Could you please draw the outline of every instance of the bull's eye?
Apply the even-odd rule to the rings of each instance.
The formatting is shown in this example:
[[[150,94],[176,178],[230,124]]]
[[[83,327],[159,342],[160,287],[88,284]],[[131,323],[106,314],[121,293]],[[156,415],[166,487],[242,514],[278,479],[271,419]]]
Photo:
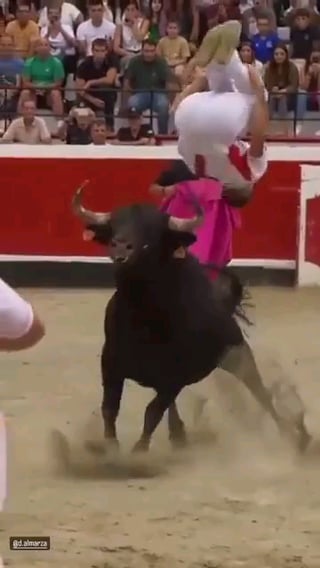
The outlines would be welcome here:
[[[148,248],[149,246],[150,245],[146,244],[142,246],[144,247],[143,248],[144,250]]]

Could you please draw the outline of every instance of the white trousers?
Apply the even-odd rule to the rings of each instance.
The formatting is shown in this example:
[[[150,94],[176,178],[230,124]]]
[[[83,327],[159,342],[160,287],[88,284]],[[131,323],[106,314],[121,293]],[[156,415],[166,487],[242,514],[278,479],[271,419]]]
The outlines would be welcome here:
[[[207,78],[210,90],[216,92],[220,92],[237,91],[246,94],[253,95],[247,66],[241,62],[238,52],[235,50],[228,64],[226,65],[222,65],[214,62],[209,64],[206,70]]]
[[[240,137],[246,133],[248,126],[253,103],[250,96],[235,92],[220,93],[208,92],[194,93],[183,100],[176,111],[175,122],[179,137],[179,140],[182,139],[199,154],[209,154],[213,149],[215,145],[230,146]]]

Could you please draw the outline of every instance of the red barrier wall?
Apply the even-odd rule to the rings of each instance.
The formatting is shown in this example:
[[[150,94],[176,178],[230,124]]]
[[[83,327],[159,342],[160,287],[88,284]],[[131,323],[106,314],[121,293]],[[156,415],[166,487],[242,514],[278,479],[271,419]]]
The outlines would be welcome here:
[[[93,155],[87,158],[57,157],[9,158],[0,156],[1,178],[1,198],[2,220],[0,226],[0,255],[103,256],[104,252],[100,247],[81,241],[81,225],[70,213],[71,198],[76,186],[88,178],[92,181],[86,193],[86,206],[99,210],[109,210],[120,205],[153,199],[148,194],[148,186],[168,162],[162,154],[157,158],[113,158],[103,158],[100,153],[96,160]],[[296,260],[297,221],[300,181],[300,170],[299,161],[289,160],[270,161],[268,173],[258,184],[253,202],[243,210],[243,227],[235,233],[234,244],[235,258],[289,260]],[[63,153],[66,148],[60,147],[58,152]],[[33,151],[35,155],[38,149],[34,147]],[[48,148],[47,155],[54,148]],[[159,149],[153,148],[154,153]]]

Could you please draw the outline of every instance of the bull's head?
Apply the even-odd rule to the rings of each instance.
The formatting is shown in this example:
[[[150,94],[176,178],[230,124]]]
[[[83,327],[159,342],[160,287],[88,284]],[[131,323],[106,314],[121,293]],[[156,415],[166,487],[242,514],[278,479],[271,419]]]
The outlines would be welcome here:
[[[87,229],[85,234],[88,238],[108,246],[112,260],[118,264],[129,263],[130,265],[138,261],[142,258],[146,259],[157,258],[161,256],[171,255],[181,247],[187,247],[194,243],[196,238],[192,231],[201,224],[203,216],[202,210],[197,203],[194,203],[196,214],[193,218],[183,219],[170,216],[162,212],[152,205],[146,204],[138,204],[120,208],[112,212],[94,212],[84,208],[82,204],[82,196],[84,188],[88,184],[87,180],[77,190],[72,201],[72,212],[83,221]]]

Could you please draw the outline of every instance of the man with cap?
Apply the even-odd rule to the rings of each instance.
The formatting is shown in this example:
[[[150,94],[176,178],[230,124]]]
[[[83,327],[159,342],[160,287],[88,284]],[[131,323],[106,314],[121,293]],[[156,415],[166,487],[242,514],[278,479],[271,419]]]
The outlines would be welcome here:
[[[154,144],[155,142],[154,134],[149,124],[142,124],[142,118],[141,113],[134,107],[130,107],[127,112],[125,116],[128,121],[128,127],[121,127],[118,131],[116,139],[116,144],[127,145],[147,145]]]

